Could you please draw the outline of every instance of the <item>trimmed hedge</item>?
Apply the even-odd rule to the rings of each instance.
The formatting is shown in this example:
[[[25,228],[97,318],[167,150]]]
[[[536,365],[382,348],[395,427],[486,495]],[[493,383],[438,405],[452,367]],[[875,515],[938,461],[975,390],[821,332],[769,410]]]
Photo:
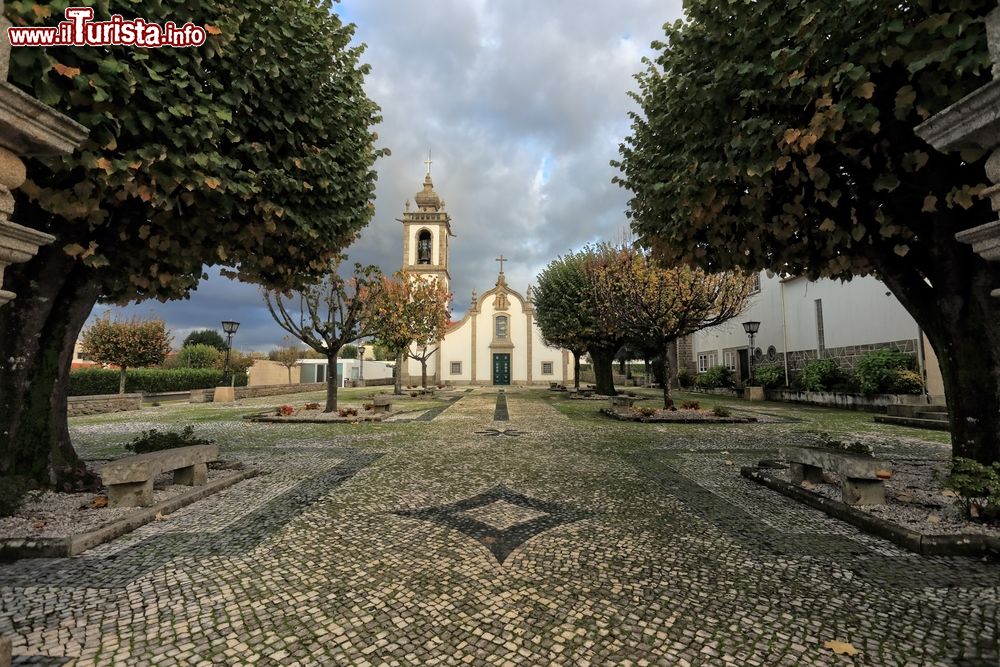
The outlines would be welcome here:
[[[126,393],[156,393],[213,388],[221,385],[223,381],[223,372],[215,369],[195,369],[187,368],[177,369],[140,368],[126,370]],[[68,395],[73,396],[108,394],[118,394],[120,372],[118,370],[93,368],[75,370],[70,372]],[[247,381],[246,374],[236,374],[236,386],[245,386]]]
[[[734,388],[735,382],[732,371],[725,366],[721,365],[717,365],[710,368],[705,372],[698,375],[695,380],[695,385],[700,388],[706,389],[723,388]]]
[[[918,394],[922,392],[922,382],[919,374],[915,372],[916,362],[915,356],[890,349],[883,349],[869,353],[856,364],[855,371],[861,392],[865,394],[888,393],[907,393]]]
[[[753,372],[756,384],[765,388],[777,388],[783,386],[785,380],[784,367],[780,365],[770,364],[767,364],[754,367]]]

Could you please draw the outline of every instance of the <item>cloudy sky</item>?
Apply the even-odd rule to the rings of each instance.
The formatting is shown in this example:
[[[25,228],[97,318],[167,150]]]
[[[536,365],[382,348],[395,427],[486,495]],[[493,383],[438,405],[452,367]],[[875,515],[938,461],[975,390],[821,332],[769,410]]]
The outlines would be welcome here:
[[[375,218],[349,252],[351,260],[377,264],[389,273],[399,269],[402,252],[401,224],[394,220],[421,186],[427,150],[432,150],[432,174],[437,192],[446,201],[455,234],[450,250],[454,316],[466,311],[472,289],[487,290],[496,280],[498,252],[511,259],[504,269],[511,286],[522,292],[551,258],[591,241],[613,238],[625,225],[626,193],[610,182],[616,171],[609,165],[628,130],[627,112],[634,106],[627,96],[651,41],[662,36],[662,24],[681,17],[681,1],[623,0],[615,2],[444,0],[405,3],[397,0],[344,0],[336,10],[357,27],[356,41],[367,43],[365,59],[374,68],[366,86],[369,94],[382,108],[384,119],[378,130],[381,144],[393,153],[380,161]],[[218,326],[219,319],[232,318],[243,323],[233,345],[245,350],[265,350],[281,342],[283,334],[262,308],[258,289],[217,277],[214,270],[187,302],[141,304],[128,310],[144,316],[153,312],[166,320],[178,342],[192,329]]]

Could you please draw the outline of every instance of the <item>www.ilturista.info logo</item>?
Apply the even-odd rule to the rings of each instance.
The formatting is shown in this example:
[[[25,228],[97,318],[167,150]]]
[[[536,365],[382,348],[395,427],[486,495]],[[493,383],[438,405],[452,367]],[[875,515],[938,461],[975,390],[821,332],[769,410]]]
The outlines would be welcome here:
[[[64,10],[66,19],[54,27],[8,27],[8,35],[11,45],[15,47],[84,46],[132,46],[146,48],[201,46],[207,39],[207,29],[189,22],[179,27],[171,20],[161,25],[147,21],[141,18],[125,19],[120,15],[114,15],[107,21],[93,21],[94,11],[92,7],[71,7]]]

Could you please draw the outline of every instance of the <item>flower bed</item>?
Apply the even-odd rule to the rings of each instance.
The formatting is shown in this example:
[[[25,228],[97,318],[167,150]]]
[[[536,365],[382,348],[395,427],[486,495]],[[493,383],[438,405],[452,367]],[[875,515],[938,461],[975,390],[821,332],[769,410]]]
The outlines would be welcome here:
[[[744,424],[758,422],[757,418],[737,415],[718,415],[711,411],[696,409],[657,410],[645,409],[634,409],[627,411],[605,408],[600,411],[606,415],[621,421],[629,421],[647,423],[704,423],[727,424]]]

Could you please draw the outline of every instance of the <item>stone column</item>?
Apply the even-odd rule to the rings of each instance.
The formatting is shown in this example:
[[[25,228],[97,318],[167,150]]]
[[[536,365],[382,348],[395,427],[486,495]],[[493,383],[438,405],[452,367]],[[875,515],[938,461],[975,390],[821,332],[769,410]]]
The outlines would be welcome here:
[[[988,15],[986,23],[990,54],[994,62],[992,70],[993,80],[921,124],[915,130],[918,135],[936,149],[943,152],[957,151],[968,148],[978,148],[991,152],[985,167],[986,175],[993,184],[982,193],[990,198],[992,209],[1000,214],[1000,6]],[[955,237],[958,241],[972,245],[975,252],[988,261],[1000,261],[1000,220],[959,232]],[[1000,297],[1000,288],[992,291],[994,297]]]
[[[26,173],[22,157],[61,155],[71,153],[86,137],[89,130],[24,93],[6,81],[11,48],[6,29],[10,24],[2,15],[4,2],[0,0],[0,288],[6,266],[27,261],[37,253],[39,246],[51,243],[56,239],[52,235],[11,222],[14,205],[12,191],[24,184]],[[16,296],[11,292],[0,289],[0,307]]]

